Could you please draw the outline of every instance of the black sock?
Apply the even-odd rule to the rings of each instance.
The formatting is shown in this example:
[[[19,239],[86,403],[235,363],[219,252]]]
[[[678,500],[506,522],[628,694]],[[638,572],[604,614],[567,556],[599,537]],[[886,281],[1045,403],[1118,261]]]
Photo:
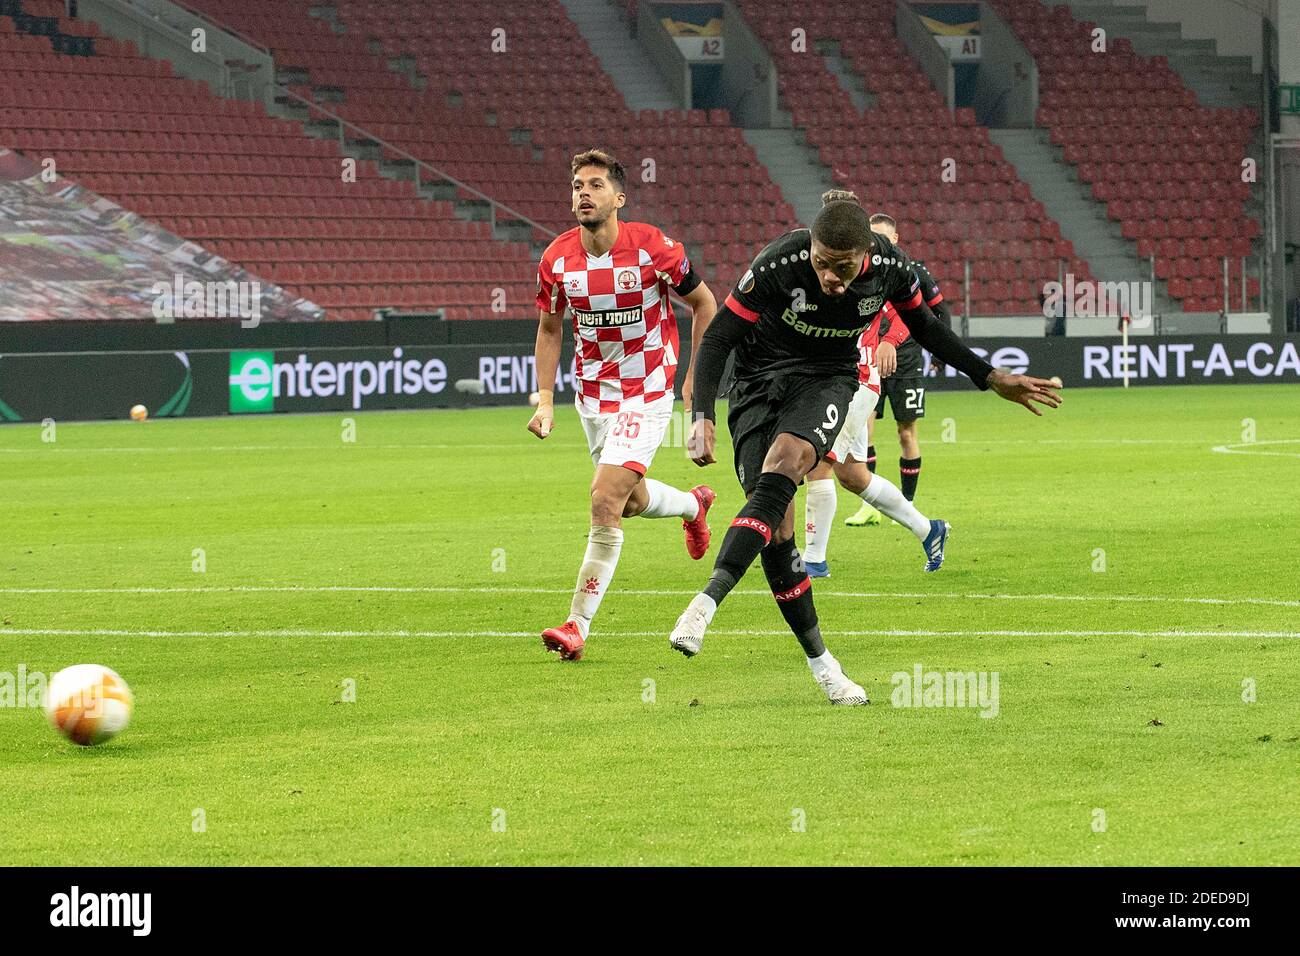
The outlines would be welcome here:
[[[921,468],[921,458],[908,459],[899,457],[900,475],[900,484],[903,495],[909,502],[913,500],[919,480],[919,476]]]
[[[777,604],[783,616],[809,658],[819,657],[827,651],[820,632],[809,579],[802,560],[792,539],[780,543],[774,542],[763,549],[761,556],[762,565]]]
[[[783,520],[796,491],[795,481],[776,473],[762,473],[749,499],[732,523],[721,544],[712,575],[704,590],[715,602],[720,603],[745,573],[759,553],[770,543],[774,531]]]
[[[876,468],[876,450],[874,445],[869,445],[867,453],[868,455],[866,463],[870,472],[875,474]]]

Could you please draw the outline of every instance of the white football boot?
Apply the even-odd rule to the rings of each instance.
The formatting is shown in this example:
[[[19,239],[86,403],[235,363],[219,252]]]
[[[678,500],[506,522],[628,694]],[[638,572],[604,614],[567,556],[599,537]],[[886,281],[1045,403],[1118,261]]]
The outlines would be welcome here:
[[[695,596],[686,609],[679,617],[670,636],[670,646],[689,658],[699,653],[706,630],[712,620],[717,608],[715,601],[703,592]]]
[[[818,672],[814,671],[814,677],[833,705],[856,706],[870,704],[866,691],[845,675],[838,661],[833,661],[832,665]]]

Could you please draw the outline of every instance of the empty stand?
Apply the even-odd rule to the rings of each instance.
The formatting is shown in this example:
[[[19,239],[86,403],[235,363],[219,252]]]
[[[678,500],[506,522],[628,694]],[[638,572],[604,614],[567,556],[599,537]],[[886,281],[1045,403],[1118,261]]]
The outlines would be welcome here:
[[[981,315],[1033,314],[1040,310],[1037,295],[1044,282],[1057,279],[1059,260],[1066,260],[1077,275],[1089,275],[1089,270],[1008,163],[968,108],[951,112],[894,34],[895,0],[833,0],[794,8],[783,0],[738,0],[738,5],[775,60],[784,104],[838,184],[854,189],[872,210],[887,211],[899,221],[903,249],[929,266],[956,311],[963,308],[965,262],[972,264],[971,309]],[[862,78],[875,104],[861,114],[816,50],[821,41],[839,41],[841,58]],[[806,51],[794,47],[792,30],[806,30]],[[948,159],[956,181],[944,182],[941,175]]]
[[[1204,108],[1162,56],[1142,57],[1124,37],[1109,39],[1105,51],[1093,51],[1095,23],[1076,20],[1067,5],[1048,7],[1036,0],[993,0],[994,6],[1034,56],[1040,75],[1040,104],[1036,118],[1099,201],[1127,239],[1136,241],[1138,256],[1156,258],[1156,275],[1187,311],[1219,311],[1223,306],[1223,256],[1231,258],[1231,302],[1241,302],[1240,258],[1252,254],[1252,242],[1260,233],[1260,223],[1245,213],[1244,202],[1251,197],[1251,184],[1242,181],[1242,163],[1260,118],[1254,109]],[[1247,293],[1259,296],[1259,280],[1249,276]]]
[[[444,308],[452,318],[531,316],[534,280],[527,243],[498,242],[487,223],[458,219],[452,203],[419,199],[414,183],[385,180],[373,163],[358,162],[356,183],[343,182],[339,144],[306,136],[300,123],[272,118],[261,105],[214,96],[205,84],[176,76],[168,62],[142,58],[133,44],[102,36],[96,24],[62,17],[63,3],[48,0],[4,0],[14,16],[0,15],[0,139],[33,158],[54,157],[59,173],[327,309],[330,318],[369,319],[377,307]],[[506,312],[491,311],[495,289],[505,289]],[[84,39],[73,50],[65,37]]]
[[[307,70],[312,86],[342,89],[345,101],[331,106],[346,118],[555,231],[571,228],[567,165],[572,154],[595,145],[613,150],[629,167],[629,206],[623,218],[653,222],[687,243],[699,269],[716,287],[730,287],[763,242],[795,223],[795,215],[725,110],[633,114],[573,25],[559,0],[547,0],[507,10],[464,0],[336,3],[337,17],[348,33],[336,35],[324,20],[308,16],[309,0],[288,0],[273,9],[252,0],[199,0],[200,8],[239,26],[272,50],[279,65]],[[410,57],[427,87],[420,91],[384,64],[395,57]],[[368,52],[370,40],[379,45],[381,57]]]

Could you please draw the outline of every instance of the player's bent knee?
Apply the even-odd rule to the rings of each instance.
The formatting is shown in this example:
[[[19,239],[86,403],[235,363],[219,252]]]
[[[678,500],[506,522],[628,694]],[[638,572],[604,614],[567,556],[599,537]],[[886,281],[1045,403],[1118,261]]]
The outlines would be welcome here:
[[[640,513],[635,510],[629,514],[626,509],[633,504],[628,494],[620,489],[612,488],[601,485],[593,485],[591,491],[591,513],[593,524],[609,524],[622,517]]]

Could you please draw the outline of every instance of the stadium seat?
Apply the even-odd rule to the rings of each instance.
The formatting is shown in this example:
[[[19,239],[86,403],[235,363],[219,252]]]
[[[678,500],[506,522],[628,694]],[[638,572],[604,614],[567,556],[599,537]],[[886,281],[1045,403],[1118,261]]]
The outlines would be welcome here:
[[[1163,56],[1142,57],[1134,52],[1130,40],[1117,36],[1101,54],[1091,51],[1091,24],[1076,20],[1064,4],[1047,5],[1038,0],[991,0],[1034,57],[1039,70],[1041,99],[1035,118],[1090,189],[1094,199],[1106,203],[1106,215],[1120,224],[1122,236],[1137,241],[1139,256],[1157,256],[1157,278],[1192,275],[1180,255],[1199,256],[1201,247],[1187,244],[1217,236],[1246,240],[1232,249],[1248,256],[1251,240],[1260,235],[1259,221],[1247,215],[1243,204],[1252,192],[1223,157],[1246,155],[1260,117],[1251,109],[1203,108]],[[1160,195],[1166,183],[1180,183],[1179,198],[1151,206],[1138,200]],[[1177,251],[1164,248],[1167,241],[1184,244]],[[1207,297],[1194,291],[1190,297],[1201,305]]]

